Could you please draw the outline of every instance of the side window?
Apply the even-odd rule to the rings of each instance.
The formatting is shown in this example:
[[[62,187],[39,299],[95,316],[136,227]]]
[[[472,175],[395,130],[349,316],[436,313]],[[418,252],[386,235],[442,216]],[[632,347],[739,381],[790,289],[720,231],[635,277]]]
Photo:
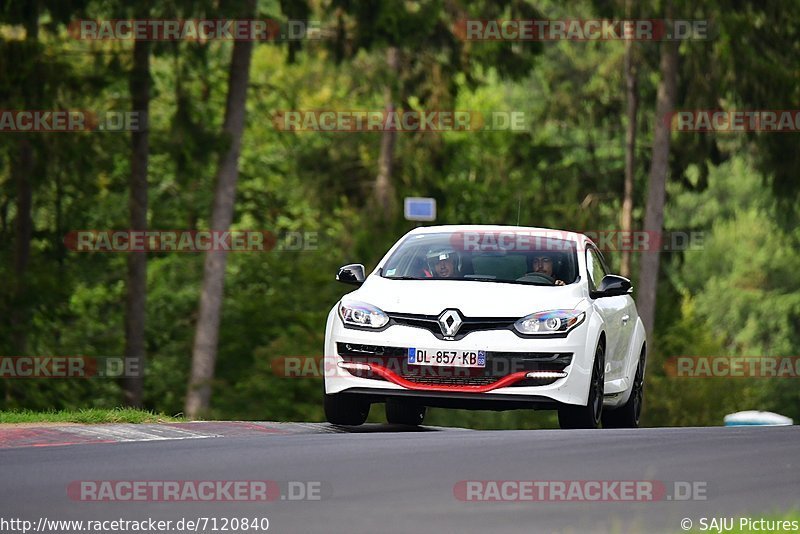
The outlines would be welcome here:
[[[607,273],[603,262],[597,251],[593,248],[588,248],[586,253],[587,269],[589,276],[589,284],[591,289],[594,290],[598,287],[602,279]]]

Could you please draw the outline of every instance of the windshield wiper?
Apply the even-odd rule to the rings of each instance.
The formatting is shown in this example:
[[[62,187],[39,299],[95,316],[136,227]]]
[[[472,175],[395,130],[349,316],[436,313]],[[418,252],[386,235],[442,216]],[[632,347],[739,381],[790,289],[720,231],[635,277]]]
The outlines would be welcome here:
[[[553,287],[554,284],[521,281],[490,278],[464,278],[465,281],[487,282],[500,283],[504,283],[522,285],[533,285],[538,286]]]
[[[504,283],[522,285],[529,285],[549,287],[555,287],[554,284],[541,283],[499,279],[489,278],[423,278],[408,276],[384,276],[383,278],[394,280],[421,280],[454,281],[488,282],[497,283]]]

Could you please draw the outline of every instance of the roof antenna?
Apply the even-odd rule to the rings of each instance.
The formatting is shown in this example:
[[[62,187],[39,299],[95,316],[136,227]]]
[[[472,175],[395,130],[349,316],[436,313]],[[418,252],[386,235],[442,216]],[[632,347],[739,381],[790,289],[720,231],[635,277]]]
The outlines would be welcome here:
[[[518,194],[518,210],[517,225],[518,227],[520,223],[521,203],[521,194]]]

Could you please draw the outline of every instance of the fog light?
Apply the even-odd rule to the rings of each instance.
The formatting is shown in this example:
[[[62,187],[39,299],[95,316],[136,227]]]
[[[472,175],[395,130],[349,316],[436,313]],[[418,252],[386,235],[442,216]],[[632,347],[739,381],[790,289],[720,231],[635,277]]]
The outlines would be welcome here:
[[[339,362],[338,365],[341,368],[349,370],[366,371],[371,371],[371,366],[368,364],[353,362]]]
[[[567,373],[562,371],[533,371],[525,374],[526,378],[542,379],[549,378],[563,378],[567,376]]]

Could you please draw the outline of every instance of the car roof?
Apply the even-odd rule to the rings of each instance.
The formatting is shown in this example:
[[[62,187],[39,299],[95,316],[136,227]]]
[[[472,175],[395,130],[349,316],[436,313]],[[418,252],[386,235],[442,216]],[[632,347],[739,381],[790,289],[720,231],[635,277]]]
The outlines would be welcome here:
[[[465,232],[522,233],[572,241],[584,246],[588,243],[594,245],[593,241],[584,234],[570,231],[550,228],[517,226],[501,225],[437,225],[435,226],[426,226],[416,228],[409,233],[414,235],[421,234],[448,233]]]

